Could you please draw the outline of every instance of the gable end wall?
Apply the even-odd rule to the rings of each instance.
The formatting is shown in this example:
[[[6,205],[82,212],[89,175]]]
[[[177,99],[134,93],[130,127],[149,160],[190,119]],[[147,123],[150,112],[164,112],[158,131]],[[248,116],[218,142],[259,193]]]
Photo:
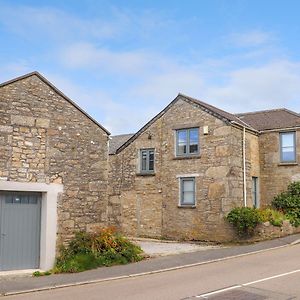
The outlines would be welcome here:
[[[84,230],[96,225],[106,225],[107,197],[106,193],[107,187],[107,174],[108,162],[107,133],[103,130],[36,76],[29,77],[12,83],[0,88],[0,181],[12,181],[30,183],[57,183],[63,185],[63,191],[58,200],[58,241],[57,245],[68,240],[73,234],[74,230]]]
[[[136,139],[118,154],[109,157],[109,216],[110,223],[119,226],[125,234],[136,236],[161,237],[177,239],[227,240],[232,237],[232,230],[224,220],[224,216],[235,206],[243,206],[243,171],[242,148],[242,130],[229,125],[214,116],[183,100],[179,100],[171,108]],[[188,159],[179,159],[175,157],[175,133],[177,128],[200,127],[200,156]],[[197,204],[195,208],[178,208],[179,196],[179,177],[190,174],[195,175]],[[141,176],[139,172],[139,150],[143,148],[155,148],[155,175]],[[247,191],[251,193],[251,174],[259,172],[255,155],[249,151],[247,155]],[[247,147],[250,147],[250,143],[254,144],[253,149],[257,143],[257,137],[247,132]],[[209,126],[209,135],[203,135],[203,126]],[[252,201],[250,196],[248,202]]]

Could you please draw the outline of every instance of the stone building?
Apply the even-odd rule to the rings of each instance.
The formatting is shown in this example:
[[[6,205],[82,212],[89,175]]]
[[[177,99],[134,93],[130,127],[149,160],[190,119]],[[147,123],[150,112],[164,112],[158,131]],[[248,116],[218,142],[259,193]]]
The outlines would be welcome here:
[[[37,72],[33,72],[0,85],[0,231],[0,270],[38,268],[47,269],[52,268],[57,248],[62,242],[66,242],[73,234],[74,230],[88,230],[91,226],[107,224],[107,209],[108,141],[109,132],[93,119],[47,80]]]
[[[300,157],[300,151],[296,151],[300,144],[300,116],[296,113],[283,109],[249,113],[234,115],[180,93],[168,106],[135,134],[112,137],[109,160],[109,184],[108,189],[109,201],[108,216],[110,224],[117,224],[122,231],[129,235],[179,239],[228,240],[234,234],[223,218],[235,206],[254,206],[268,205],[276,194],[284,190],[290,181],[300,180],[300,168],[298,164]]]
[[[261,206],[269,204],[274,196],[285,189],[288,183],[300,179],[300,117],[297,113],[284,109],[247,113],[234,115],[193,98],[180,94],[162,111],[136,133],[109,137],[109,132],[36,71],[0,85],[0,270],[37,268],[46,269],[53,267],[55,255],[60,245],[67,242],[77,230],[90,230],[98,226],[115,225],[127,235],[179,239],[216,240],[230,240],[233,236],[232,230],[224,220],[224,216],[235,206]]]

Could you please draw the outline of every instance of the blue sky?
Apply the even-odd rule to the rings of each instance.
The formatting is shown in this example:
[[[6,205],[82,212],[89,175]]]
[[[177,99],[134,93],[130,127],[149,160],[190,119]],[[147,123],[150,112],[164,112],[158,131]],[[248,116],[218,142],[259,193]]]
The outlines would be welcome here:
[[[284,107],[300,112],[300,2],[296,0],[281,1],[277,0],[251,1],[242,0],[148,1],[83,1],[18,1],[0,0],[0,82],[36,70],[40,72],[104,126],[114,134],[134,132],[155,115],[181,92],[197,98],[231,112],[239,112]]]

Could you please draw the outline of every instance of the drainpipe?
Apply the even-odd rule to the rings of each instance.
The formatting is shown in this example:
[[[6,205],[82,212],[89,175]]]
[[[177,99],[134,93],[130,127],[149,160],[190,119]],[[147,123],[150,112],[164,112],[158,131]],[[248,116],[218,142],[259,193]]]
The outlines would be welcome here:
[[[234,121],[231,122],[231,123],[243,128],[243,136],[242,147],[243,165],[243,197],[244,207],[248,206],[247,205],[247,198],[246,181],[246,127]],[[255,130],[254,130],[254,131],[258,132]]]
[[[244,207],[248,206],[247,205],[247,199],[246,182],[246,135],[245,137],[246,130],[244,126],[243,128],[243,189],[244,189],[243,193],[244,203]]]

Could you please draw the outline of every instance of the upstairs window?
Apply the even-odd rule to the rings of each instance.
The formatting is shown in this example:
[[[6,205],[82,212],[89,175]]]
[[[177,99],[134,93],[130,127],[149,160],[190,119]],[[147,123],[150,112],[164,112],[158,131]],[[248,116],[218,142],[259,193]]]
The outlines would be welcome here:
[[[286,132],[284,133],[280,133],[280,156],[281,162],[296,162],[296,136],[295,132]]]
[[[140,159],[141,157],[140,164],[140,172],[143,173],[154,173],[154,149],[141,149],[140,152]]]
[[[199,152],[199,128],[191,128],[187,129],[181,129],[176,131],[176,156],[188,156],[197,155]]]

